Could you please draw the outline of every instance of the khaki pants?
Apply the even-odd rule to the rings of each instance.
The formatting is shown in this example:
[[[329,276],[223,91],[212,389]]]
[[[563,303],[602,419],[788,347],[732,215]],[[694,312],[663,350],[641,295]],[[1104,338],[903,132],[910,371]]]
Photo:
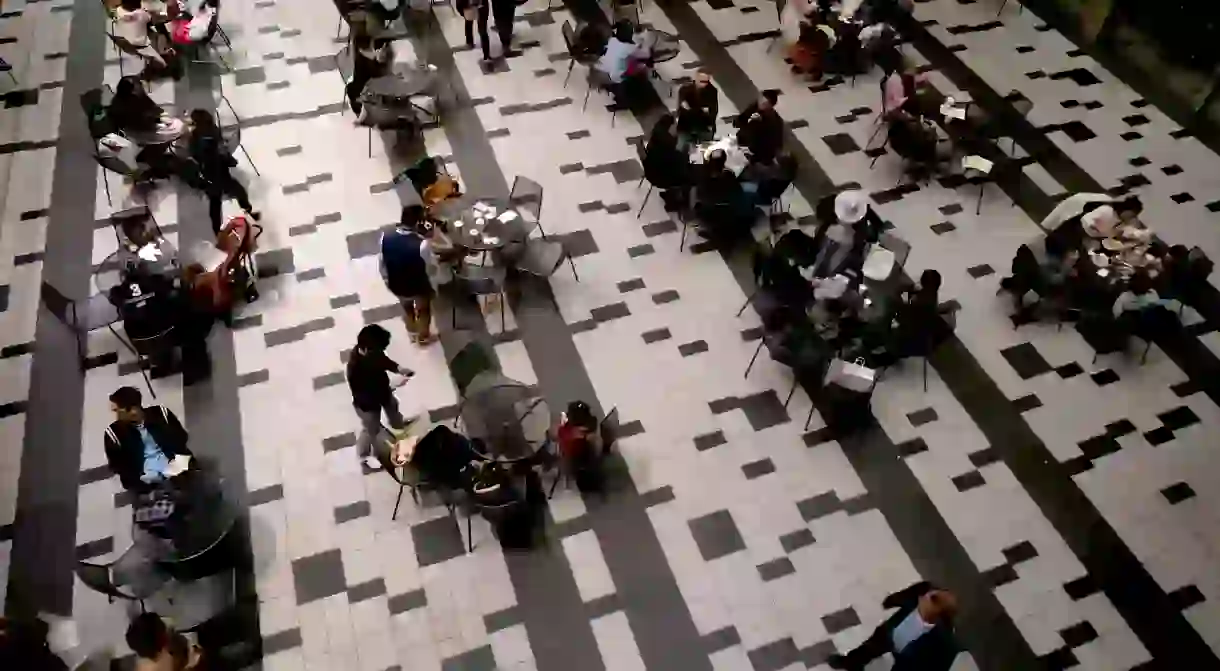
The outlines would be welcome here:
[[[406,326],[412,340],[425,340],[431,337],[431,309],[432,295],[426,295],[399,299],[404,309]]]

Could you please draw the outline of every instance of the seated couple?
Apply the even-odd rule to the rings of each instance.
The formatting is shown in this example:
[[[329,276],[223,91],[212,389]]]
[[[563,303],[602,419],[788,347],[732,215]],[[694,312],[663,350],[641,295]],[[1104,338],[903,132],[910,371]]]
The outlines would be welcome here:
[[[389,457],[392,464],[399,467],[409,465],[427,482],[441,485],[448,489],[465,491],[483,506],[495,506],[522,500],[509,472],[501,465],[489,459],[477,450],[471,439],[441,424],[434,424],[422,435],[407,436],[394,441]]]

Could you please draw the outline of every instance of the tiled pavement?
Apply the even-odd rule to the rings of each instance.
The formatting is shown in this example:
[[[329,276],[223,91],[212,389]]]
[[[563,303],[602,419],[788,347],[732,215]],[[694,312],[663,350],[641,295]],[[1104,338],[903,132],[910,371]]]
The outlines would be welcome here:
[[[245,121],[245,144],[262,177],[241,166],[265,219],[263,297],[212,343],[221,374],[202,392],[173,378],[154,381],[158,396],[237,470],[250,512],[258,622],[267,669],[564,669],[629,668],[797,669],[817,667],[826,655],[861,641],[881,617],[880,599],[922,575],[957,587],[974,622],[963,622],[963,668],[1014,668],[1011,660],[1040,655],[1048,668],[1129,669],[1188,646],[1145,621],[1171,607],[1182,626],[1214,649],[1220,644],[1220,574],[1213,559],[1220,532],[1207,497],[1217,466],[1205,435],[1220,419],[1206,384],[1157,347],[1144,366],[1112,356],[1097,362],[1075,330],[1036,325],[1014,328],[994,290],[1016,246],[1038,233],[1028,208],[990,186],[975,217],[976,190],[932,186],[895,194],[896,165],[886,156],[868,168],[877,75],[810,89],[767,50],[775,23],[769,7],[722,1],[645,7],[643,20],[679,31],[688,41],[663,73],[680,79],[702,61],[722,88],[722,114],[747,101],[746,87],[782,89],[780,110],[818,169],[801,186],[858,183],[913,247],[907,272],[940,269],[946,296],[962,303],[954,349],[933,359],[925,393],[918,362],[888,374],[873,397],[879,427],[864,439],[835,439],[817,416],[808,435],[799,427],[812,403],[802,390],[782,409],[791,376],[765,356],[743,379],[758,322],[732,315],[743,300],[738,259],[680,251],[655,197],[635,219],[643,193],[630,141],[656,109],[645,105],[610,118],[595,92],[583,114],[584,83],[578,73],[564,89],[561,24],[571,13],[531,0],[517,17],[523,53],[490,75],[480,71],[477,52],[443,47],[461,45],[461,23],[442,5],[431,38],[399,43],[400,60],[418,49],[455,76],[470,102],[424,135],[427,152],[448,156],[472,191],[500,195],[516,174],[546,186],[545,227],[579,247],[579,283],[565,270],[514,300],[495,354],[508,375],[539,385],[555,407],[574,396],[615,408],[632,429],[619,445],[632,482],[603,503],[560,490],[551,505],[555,543],[532,556],[505,555],[476,518],[473,554],[441,507],[405,504],[391,522],[395,490],[384,476],[363,474],[356,463],[340,357],[362,325],[376,320],[396,335],[391,355],[420,374],[398,395],[407,412],[444,411],[457,401],[440,347],[412,349],[375,269],[376,231],[396,218],[399,200],[385,186],[406,150],[368,136],[341,112],[332,3],[321,0],[226,2],[224,24],[234,43],[234,73],[156,86],[154,97],[188,107],[219,87]],[[0,52],[38,99],[0,111],[0,175],[8,175],[0,240],[1,351],[0,562],[12,561],[9,606],[29,575],[52,575],[41,605],[76,619],[86,646],[121,646],[119,607],[77,585],[62,598],[72,558],[105,558],[127,547],[130,512],[104,467],[99,435],[109,420],[105,399],[115,386],[141,381],[129,358],[109,336],[93,335],[84,380],[41,353],[59,348],[52,317],[36,308],[40,279],[79,297],[92,289],[83,271],[115,248],[109,229],[88,229],[110,209],[97,176],[94,208],[61,195],[91,188],[74,98],[88,83],[118,79],[114,53],[105,66],[96,1],[14,3],[0,20]],[[1018,89],[1036,103],[1030,117],[1069,159],[1105,187],[1141,172],[1148,220],[1166,239],[1220,252],[1207,226],[1215,221],[1217,158],[1116,81],[1028,12],[995,19],[993,3],[935,0],[915,6],[929,33],[997,92]],[[1092,521],[1106,527],[1142,565],[1160,600],[1116,587],[1109,565],[1087,550]],[[187,240],[200,237],[202,208],[197,195],[167,192],[153,202],[161,224]],[[1024,170],[1046,196],[1065,191],[1047,167]],[[16,519],[75,525],[36,541]],[[947,74],[932,72],[937,89],[968,98]],[[791,195],[794,216],[808,215],[807,191]],[[55,571],[29,572],[40,547]],[[459,337],[441,323],[447,349]],[[906,47],[918,62],[938,59]],[[82,474],[64,479],[63,463]]]

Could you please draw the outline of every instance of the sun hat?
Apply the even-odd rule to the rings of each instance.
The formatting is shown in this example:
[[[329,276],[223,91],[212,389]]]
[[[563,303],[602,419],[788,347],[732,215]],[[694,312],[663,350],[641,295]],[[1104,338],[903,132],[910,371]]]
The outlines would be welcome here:
[[[868,206],[861,191],[853,190],[842,192],[836,196],[834,206],[836,217],[841,223],[853,224],[861,220],[867,212]]]

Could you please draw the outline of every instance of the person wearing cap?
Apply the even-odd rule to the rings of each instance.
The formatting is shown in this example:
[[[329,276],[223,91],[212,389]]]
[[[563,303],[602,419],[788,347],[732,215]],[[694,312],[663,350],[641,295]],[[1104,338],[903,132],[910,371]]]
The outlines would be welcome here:
[[[927,582],[921,582],[886,597],[882,603],[883,607],[897,609],[865,642],[845,655],[834,654],[827,660],[830,668],[856,671],[863,670],[871,661],[892,652],[894,660],[892,671],[948,671],[960,650],[953,633],[953,620],[957,611],[957,599],[952,593],[935,587]]]
[[[775,109],[778,98],[778,92],[774,90],[765,90],[756,102],[752,103],[740,113],[734,122],[734,126],[738,129],[737,143],[749,150],[751,162],[771,162],[783,147],[784,122]]]
[[[864,192],[857,190],[849,190],[824,199],[817,205],[817,217],[820,222],[814,236],[813,247],[819,252],[814,264],[815,274],[820,277],[831,276],[847,268],[849,264],[862,265],[866,246],[877,242],[884,223],[868,204]]]

